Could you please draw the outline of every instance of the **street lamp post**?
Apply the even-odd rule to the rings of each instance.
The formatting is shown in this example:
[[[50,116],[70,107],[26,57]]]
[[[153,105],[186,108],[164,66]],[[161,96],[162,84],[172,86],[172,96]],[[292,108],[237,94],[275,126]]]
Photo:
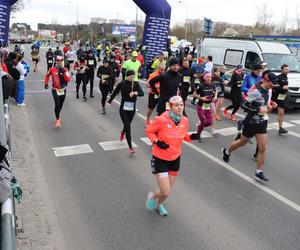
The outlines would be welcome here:
[[[187,25],[188,15],[188,7],[184,2],[180,0],[179,3],[184,5],[186,9],[186,13],[185,28],[185,40],[187,40],[187,27],[188,23]]]

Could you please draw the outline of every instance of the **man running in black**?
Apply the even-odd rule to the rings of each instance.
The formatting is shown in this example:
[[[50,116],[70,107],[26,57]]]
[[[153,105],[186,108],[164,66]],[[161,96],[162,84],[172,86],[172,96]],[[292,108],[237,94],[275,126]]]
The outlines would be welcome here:
[[[94,98],[93,91],[94,84],[94,80],[95,70],[97,66],[97,62],[95,57],[94,56],[92,51],[90,50],[89,50],[86,57],[87,65],[87,72],[86,70],[87,78],[87,85],[90,81],[90,97],[93,98]]]
[[[171,58],[169,61],[169,70],[165,73],[158,76],[150,80],[149,83],[152,90],[155,94],[160,96],[160,98],[157,105],[157,111],[158,115],[160,115],[165,112],[165,111],[170,109],[169,106],[168,100],[172,97],[176,95],[178,95],[178,90],[182,77],[180,73],[179,72],[179,60],[176,58]],[[160,82],[160,92],[159,94],[156,88],[155,89],[155,84],[157,83]]]

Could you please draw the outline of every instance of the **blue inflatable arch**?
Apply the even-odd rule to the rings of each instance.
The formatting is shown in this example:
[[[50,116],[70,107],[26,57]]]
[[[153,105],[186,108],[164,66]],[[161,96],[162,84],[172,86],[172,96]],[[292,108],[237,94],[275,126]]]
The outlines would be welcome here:
[[[143,40],[142,44],[147,47],[148,53],[148,61],[150,61],[153,57],[166,50],[168,40],[168,36],[170,24],[171,11],[171,7],[166,0],[133,0],[142,11],[146,14],[146,18],[144,27]]]
[[[0,0],[0,39],[1,43],[7,44],[8,40],[9,24],[10,18],[11,6],[17,2],[17,0]]]

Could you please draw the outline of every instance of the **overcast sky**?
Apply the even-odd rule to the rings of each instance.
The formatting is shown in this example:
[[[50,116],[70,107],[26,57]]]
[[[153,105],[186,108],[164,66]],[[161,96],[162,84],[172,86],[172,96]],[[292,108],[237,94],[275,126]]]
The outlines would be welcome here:
[[[78,8],[79,23],[89,23],[91,17],[117,18],[122,19],[128,22],[135,19],[136,13],[136,4],[131,0],[92,0],[88,1],[78,0],[52,0],[48,1],[40,0],[25,0],[27,3],[22,11],[16,14],[16,17],[11,20],[11,23],[16,22],[24,22],[30,24],[32,28],[36,30],[38,22],[47,23],[51,23],[55,20],[58,24],[72,24],[76,23],[77,17],[77,6]],[[238,0],[183,0],[179,4],[180,0],[168,0],[172,8],[171,26],[178,22],[184,22],[186,16],[193,19],[206,17],[210,18],[214,21],[223,21],[240,24],[252,25],[256,22],[258,8],[264,3],[262,0],[250,0],[246,1]],[[288,20],[289,26],[294,26],[298,8],[300,14],[300,0],[294,0],[285,1],[281,0],[274,0],[272,1],[266,1],[273,14],[273,18],[275,22],[280,22],[284,15],[286,8],[287,10],[289,19]],[[144,14],[139,9],[138,13],[139,19],[144,19]]]

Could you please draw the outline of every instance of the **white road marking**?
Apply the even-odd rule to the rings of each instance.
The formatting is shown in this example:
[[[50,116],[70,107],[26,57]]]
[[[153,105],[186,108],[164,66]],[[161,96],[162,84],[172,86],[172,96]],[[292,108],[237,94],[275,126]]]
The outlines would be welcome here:
[[[107,151],[123,149],[128,148],[128,144],[127,144],[126,140],[121,141],[123,142],[119,141],[111,141],[103,142],[99,142],[99,144],[103,149],[103,150]],[[132,141],[132,146],[135,148],[138,146],[133,142]]]
[[[145,138],[139,138],[144,142],[149,146],[152,146],[152,143],[148,137],[143,137]]]
[[[211,160],[215,162],[224,168],[228,170],[237,175],[246,181],[250,183],[265,192],[269,194],[278,200],[292,208],[299,212],[300,212],[300,205],[297,204],[286,198],[278,193],[267,187],[261,184],[260,184],[245,174],[219,159],[205,151],[190,143],[184,141],[184,145],[185,144],[196,151],[200,153]]]
[[[233,135],[237,133],[237,128],[235,127],[230,127],[226,128],[215,130],[215,132],[224,136],[228,136]]]
[[[299,205],[288,199],[278,193],[254,180],[250,177],[226,163],[212,155],[205,151],[199,148],[191,143],[184,141],[184,144],[205,156],[206,157],[226,169],[237,175],[243,179],[256,187],[272,196],[276,199],[283,203],[299,212],[300,212],[300,205]],[[138,113],[141,118],[145,120],[146,120],[146,117]]]
[[[283,127],[286,128],[293,127],[296,125],[287,122],[283,122]],[[278,122],[272,122],[274,123],[269,123],[269,126],[274,127],[276,127],[277,126],[278,128]]]
[[[290,122],[300,125],[300,120],[291,120]]]
[[[56,157],[61,157],[66,156],[77,155],[81,154],[92,153],[94,152],[91,147],[87,144],[80,144],[82,145],[77,145],[62,147],[54,147],[53,150]]]

